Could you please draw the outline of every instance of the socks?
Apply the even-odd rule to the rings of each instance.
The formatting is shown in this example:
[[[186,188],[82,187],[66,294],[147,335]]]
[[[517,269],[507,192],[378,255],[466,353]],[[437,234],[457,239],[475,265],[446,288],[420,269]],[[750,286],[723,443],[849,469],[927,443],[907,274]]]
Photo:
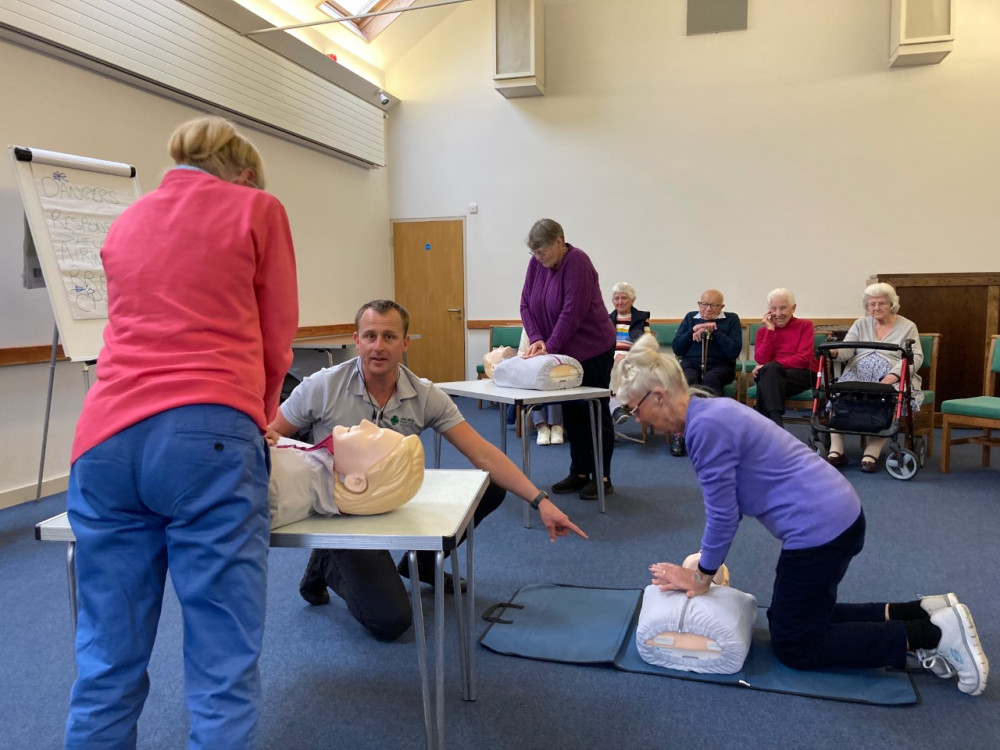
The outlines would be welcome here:
[[[893,603],[888,603],[889,620],[902,620],[906,621],[915,620],[925,620],[929,621],[929,614],[922,608],[919,600],[907,602]]]
[[[902,622],[907,634],[908,650],[927,649],[934,649],[939,645],[943,631],[928,619],[908,620]]]

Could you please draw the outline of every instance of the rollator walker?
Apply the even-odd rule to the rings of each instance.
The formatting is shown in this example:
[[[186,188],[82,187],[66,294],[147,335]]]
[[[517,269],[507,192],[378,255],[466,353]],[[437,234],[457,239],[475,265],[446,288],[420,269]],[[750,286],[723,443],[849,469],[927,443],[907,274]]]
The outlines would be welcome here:
[[[818,361],[811,418],[811,430],[808,446],[821,455],[829,447],[829,433],[853,434],[864,437],[889,438],[889,452],[885,461],[886,471],[895,479],[910,480],[924,464],[926,453],[925,437],[914,435],[910,376],[913,366],[913,347],[915,343],[912,339],[900,345],[877,342],[828,342],[815,348]],[[899,352],[902,356],[899,388],[889,384],[864,382],[835,382],[832,378],[833,351],[840,349],[867,349]],[[905,444],[899,438],[902,427]]]

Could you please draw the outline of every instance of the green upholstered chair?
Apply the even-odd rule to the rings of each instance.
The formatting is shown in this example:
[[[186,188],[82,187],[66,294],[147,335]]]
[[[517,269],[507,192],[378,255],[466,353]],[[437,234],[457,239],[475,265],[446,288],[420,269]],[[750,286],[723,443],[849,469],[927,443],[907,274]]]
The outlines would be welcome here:
[[[661,349],[665,349],[670,350],[680,324],[678,323],[649,323],[650,332],[656,337]]]
[[[946,474],[950,468],[950,456],[951,446],[963,444],[976,444],[982,446],[982,467],[990,467],[990,450],[992,446],[1000,446],[1000,436],[992,436],[992,430],[1000,429],[1000,397],[994,396],[994,386],[997,376],[1000,372],[1000,335],[992,335],[990,342],[984,377],[983,396],[968,398],[946,400],[941,403],[942,431],[941,472]],[[980,429],[982,434],[967,437],[951,438],[952,428],[963,429]]]
[[[921,377],[921,382],[924,399],[921,408],[914,416],[914,436],[924,436],[926,443],[926,456],[930,458],[933,454],[934,430],[935,395],[938,357],[941,333],[923,333],[919,335],[923,359],[922,364],[918,371]]]

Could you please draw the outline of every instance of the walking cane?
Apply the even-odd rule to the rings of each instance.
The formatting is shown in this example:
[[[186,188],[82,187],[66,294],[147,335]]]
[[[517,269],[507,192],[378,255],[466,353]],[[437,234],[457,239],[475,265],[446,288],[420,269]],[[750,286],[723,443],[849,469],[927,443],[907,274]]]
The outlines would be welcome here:
[[[701,338],[701,378],[703,383],[707,365],[707,357],[709,341],[711,334],[711,330],[705,330]]]

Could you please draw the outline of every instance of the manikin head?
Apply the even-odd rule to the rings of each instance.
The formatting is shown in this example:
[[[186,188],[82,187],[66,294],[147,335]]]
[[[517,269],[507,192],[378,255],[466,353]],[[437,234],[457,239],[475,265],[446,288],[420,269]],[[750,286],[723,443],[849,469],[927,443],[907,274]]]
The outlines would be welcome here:
[[[337,507],[344,514],[368,515],[386,512],[399,507],[412,498],[420,488],[424,473],[424,452],[419,437],[415,435],[405,437],[398,433],[378,427],[367,419],[354,427],[335,426],[333,433],[335,471],[334,500]]]

